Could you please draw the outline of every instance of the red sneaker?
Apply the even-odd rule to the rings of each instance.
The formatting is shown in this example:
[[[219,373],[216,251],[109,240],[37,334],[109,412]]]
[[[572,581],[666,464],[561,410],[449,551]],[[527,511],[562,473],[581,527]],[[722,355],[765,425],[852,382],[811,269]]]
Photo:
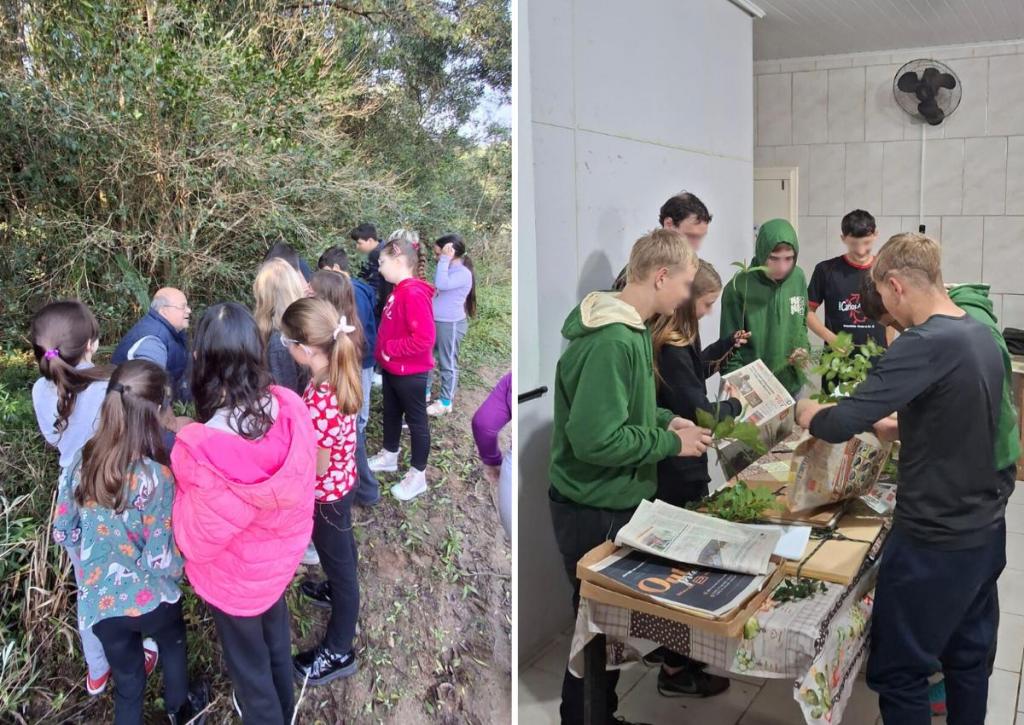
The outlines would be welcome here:
[[[87,672],[86,685],[87,692],[91,696],[96,696],[102,693],[106,687],[111,675],[110,668],[106,672],[99,677],[94,679]]]
[[[143,641],[145,664],[145,670],[147,677],[152,674],[155,669],[159,659],[159,654],[157,644],[151,639],[147,639]]]

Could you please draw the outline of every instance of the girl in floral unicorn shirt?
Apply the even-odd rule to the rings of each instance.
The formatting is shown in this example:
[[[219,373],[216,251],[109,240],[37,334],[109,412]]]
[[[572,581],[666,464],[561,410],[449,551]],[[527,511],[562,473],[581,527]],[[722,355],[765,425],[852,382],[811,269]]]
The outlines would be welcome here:
[[[80,573],[77,599],[80,628],[91,628],[102,644],[112,671],[115,695],[115,724],[142,723],[145,676],[142,636],[151,636],[159,646],[164,677],[164,699],[172,723],[203,722],[205,715],[199,715],[208,700],[204,687],[190,693],[187,673],[185,631],[179,582],[183,573],[183,560],[173,540],[171,525],[174,483],[163,441],[161,414],[169,400],[166,372],[151,362],[141,360],[125,362],[112,375],[101,407],[97,431],[61,477],[53,529],[54,541],[80,553]]]

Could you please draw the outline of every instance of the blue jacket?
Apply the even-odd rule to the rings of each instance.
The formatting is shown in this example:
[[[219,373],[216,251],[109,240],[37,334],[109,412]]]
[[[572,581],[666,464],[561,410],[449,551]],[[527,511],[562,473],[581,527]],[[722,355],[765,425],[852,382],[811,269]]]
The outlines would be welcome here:
[[[354,293],[358,315],[363,331],[365,343],[363,358],[363,369],[373,367],[375,363],[375,351],[377,332],[375,309],[375,292],[367,283],[359,279],[352,278]]]
[[[176,331],[171,324],[154,310],[149,310],[145,316],[124,336],[112,355],[112,363],[118,365],[128,360],[128,353],[135,344],[146,337],[155,337],[163,344],[167,352],[166,370],[169,377],[174,399],[188,401],[191,397],[188,387],[187,371],[189,360],[188,341],[185,331]]]

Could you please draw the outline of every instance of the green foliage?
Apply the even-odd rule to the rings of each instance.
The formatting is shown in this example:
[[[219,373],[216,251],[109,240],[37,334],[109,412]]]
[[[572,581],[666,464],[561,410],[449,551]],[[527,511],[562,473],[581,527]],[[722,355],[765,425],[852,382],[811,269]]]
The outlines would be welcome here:
[[[849,396],[861,382],[866,379],[872,364],[872,358],[880,355],[885,351],[870,338],[864,345],[854,345],[851,333],[843,332],[838,334],[835,340],[826,346],[817,365],[812,368],[812,373],[825,376],[825,386],[831,388],[831,392],[824,390],[814,395],[814,399],[822,403],[833,402],[840,398]]]
[[[769,489],[757,487],[751,488],[743,481],[737,481],[735,485],[721,488],[702,502],[709,514],[728,521],[742,523],[753,522],[761,519],[766,511],[781,510],[781,505],[777,500],[773,492]]]
[[[742,422],[735,420],[731,415],[717,422],[714,415],[702,409],[696,411],[697,424],[712,431],[712,438],[716,441],[722,441],[735,440],[743,443],[760,455],[765,453],[766,449],[760,438],[760,432],[755,424],[748,422]]]
[[[299,5],[271,0],[215,3],[56,0],[44,3],[13,2],[4,6],[0,56],[0,223],[0,293],[6,304],[0,340],[20,340],[29,315],[48,299],[77,295],[97,312],[105,341],[121,337],[159,285],[182,286],[197,310],[224,298],[248,302],[254,272],[271,242],[286,240],[312,261],[332,243],[349,247],[348,228],[372,220],[384,234],[402,225],[417,228],[426,241],[455,230],[465,237],[482,281],[502,283],[510,279],[511,141],[509,128],[465,129],[484,95],[507,99],[510,88],[510,20],[507,0],[409,0],[399,5],[389,0]]]
[[[772,599],[780,603],[798,601],[812,597],[817,594],[826,592],[827,588],[823,582],[804,577],[797,578],[787,578],[776,588],[772,595]]]

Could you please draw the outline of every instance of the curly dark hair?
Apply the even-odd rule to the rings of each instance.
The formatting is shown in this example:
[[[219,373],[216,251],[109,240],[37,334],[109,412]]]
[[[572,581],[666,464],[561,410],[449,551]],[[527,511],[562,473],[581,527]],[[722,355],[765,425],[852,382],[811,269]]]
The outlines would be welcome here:
[[[230,412],[228,418],[229,428],[250,441],[261,438],[274,423],[266,402],[269,393],[268,388],[272,381],[264,362],[264,345],[256,322],[249,310],[241,304],[228,302],[216,304],[207,309],[194,332],[192,348],[196,356],[192,366],[191,384],[198,418],[203,422],[209,421],[220,408],[227,408]]]

